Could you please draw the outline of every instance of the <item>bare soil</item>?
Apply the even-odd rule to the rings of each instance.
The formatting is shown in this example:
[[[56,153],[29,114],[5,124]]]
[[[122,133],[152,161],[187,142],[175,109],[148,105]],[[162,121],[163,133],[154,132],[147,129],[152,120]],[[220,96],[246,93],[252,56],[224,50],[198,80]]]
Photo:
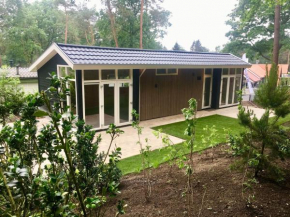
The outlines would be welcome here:
[[[145,202],[143,186],[143,174],[131,174],[122,178],[120,188],[121,194],[109,201],[107,208],[106,216],[115,216],[117,201],[123,199],[128,206],[125,210],[126,214],[123,216],[141,217],[146,216],[150,217],[163,216],[176,216],[180,217],[185,216],[236,216],[240,217],[245,216],[290,216],[290,177],[286,177],[285,183],[279,185],[272,181],[260,177],[257,184],[252,184],[253,189],[248,189],[242,196],[242,190],[243,172],[235,171],[230,170],[230,165],[234,162],[235,158],[228,153],[225,146],[219,146],[214,149],[214,157],[212,161],[210,148],[206,153],[194,155],[194,163],[193,200],[190,213],[188,207],[187,197],[182,196],[187,181],[184,171],[179,169],[175,166],[170,170],[169,164],[164,164],[156,169],[152,169],[152,194],[149,202]],[[285,162],[282,166],[289,169],[289,162]],[[254,195],[254,200],[249,201],[250,195]]]

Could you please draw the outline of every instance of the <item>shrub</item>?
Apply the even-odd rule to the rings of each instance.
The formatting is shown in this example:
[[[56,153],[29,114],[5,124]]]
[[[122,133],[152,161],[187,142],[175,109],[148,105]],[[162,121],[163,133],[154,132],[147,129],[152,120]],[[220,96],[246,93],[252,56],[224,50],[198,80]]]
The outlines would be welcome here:
[[[64,103],[69,90],[64,88],[68,78],[58,79],[56,75],[52,73],[51,86],[46,92],[28,96],[21,111],[21,121],[15,122],[13,126],[5,126],[0,133],[0,205],[1,215],[8,216],[102,216],[105,211],[104,206],[108,196],[115,196],[118,192],[118,186],[121,174],[116,165],[121,155],[120,148],[116,148],[113,152],[99,153],[98,149],[101,138],[99,135],[95,140],[96,132],[82,122],[78,120]],[[44,126],[37,132],[36,117],[49,116],[51,123]],[[123,132],[114,126],[110,125],[108,132],[113,140]],[[42,111],[37,108],[45,104],[49,112]],[[118,210],[123,212],[123,202],[118,202]],[[50,96],[54,96],[54,102],[52,106]],[[106,156],[110,158],[106,164]]]
[[[19,78],[17,78],[7,77],[7,74],[3,73],[1,74],[0,75],[0,123],[4,126],[6,125],[8,118],[9,120],[10,115],[19,115],[19,113],[24,101],[24,95],[25,95],[22,88],[18,86],[20,82]]]

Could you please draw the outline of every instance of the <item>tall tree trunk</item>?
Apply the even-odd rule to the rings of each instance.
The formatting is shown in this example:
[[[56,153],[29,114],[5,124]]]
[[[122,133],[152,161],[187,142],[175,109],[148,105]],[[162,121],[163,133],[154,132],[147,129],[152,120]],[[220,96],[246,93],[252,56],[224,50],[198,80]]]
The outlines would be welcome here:
[[[68,17],[66,5],[65,6],[65,14],[66,18],[65,27],[65,44],[67,44],[67,40],[68,30]]]
[[[279,47],[280,29],[280,13],[281,7],[279,1],[280,0],[276,0],[275,13],[274,33],[274,37],[273,54],[273,61],[277,66],[279,63]]]
[[[115,43],[116,47],[119,47],[118,42],[116,31],[115,25],[115,21],[112,10],[110,0],[106,0],[107,12],[109,16],[111,24],[111,28]]]
[[[144,4],[144,0],[141,0],[141,4],[140,19],[140,49],[143,49],[143,14],[144,10],[143,12]]]

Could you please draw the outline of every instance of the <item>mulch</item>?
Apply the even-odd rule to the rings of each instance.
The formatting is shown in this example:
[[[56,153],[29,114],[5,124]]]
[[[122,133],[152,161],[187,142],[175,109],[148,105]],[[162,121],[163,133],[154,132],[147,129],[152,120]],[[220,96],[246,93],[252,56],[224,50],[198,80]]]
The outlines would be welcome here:
[[[290,216],[290,177],[286,177],[286,182],[280,185],[270,180],[259,178],[257,183],[252,184],[252,189],[249,189],[242,193],[243,172],[230,170],[230,165],[236,160],[228,151],[226,145],[221,145],[213,149],[214,157],[211,156],[212,150],[210,149],[201,154],[195,153],[194,159],[193,202],[188,210],[188,197],[183,195],[187,181],[184,171],[174,166],[171,168],[169,164],[163,164],[156,169],[151,170],[152,193],[149,201],[145,202],[143,174],[131,174],[123,177],[121,182],[120,189],[121,193],[116,197],[109,200],[106,209],[106,216],[115,216],[116,210],[116,204],[118,200],[124,200],[128,206],[125,210],[126,212],[125,216],[139,217],[174,216],[178,217],[185,216],[276,216]],[[284,166],[289,168],[289,162],[286,162]]]

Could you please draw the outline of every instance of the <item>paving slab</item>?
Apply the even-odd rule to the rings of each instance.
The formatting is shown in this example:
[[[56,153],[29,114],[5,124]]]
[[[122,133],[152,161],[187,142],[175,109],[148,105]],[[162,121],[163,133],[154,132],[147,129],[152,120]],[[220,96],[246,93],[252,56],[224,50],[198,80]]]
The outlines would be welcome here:
[[[159,149],[164,147],[160,138],[156,138],[154,134],[152,128],[157,126],[184,121],[184,118],[182,114],[172,116],[154,119],[140,122],[140,126],[144,128],[143,129],[141,137],[141,140],[145,146],[145,139],[147,138],[152,150]],[[136,130],[129,126],[120,128],[125,132],[121,135],[115,141],[111,149],[113,149],[115,145],[122,149],[122,158],[125,158],[136,155],[140,153],[140,149],[137,143],[138,137]],[[197,116],[198,118],[212,115],[216,114],[234,118],[237,118],[238,110],[238,106],[229,107],[220,109],[212,109],[202,110],[197,112]],[[100,131],[95,135],[101,135],[102,140],[99,145],[99,151],[103,151],[106,152],[109,146],[110,142],[110,136],[104,131]],[[49,124],[49,118],[45,117],[40,119],[37,125],[38,129],[41,129],[43,125]],[[251,108],[259,119],[264,112],[264,109],[257,108],[253,107],[249,107],[250,110]],[[168,136],[175,145],[182,142],[185,140],[172,136]]]

